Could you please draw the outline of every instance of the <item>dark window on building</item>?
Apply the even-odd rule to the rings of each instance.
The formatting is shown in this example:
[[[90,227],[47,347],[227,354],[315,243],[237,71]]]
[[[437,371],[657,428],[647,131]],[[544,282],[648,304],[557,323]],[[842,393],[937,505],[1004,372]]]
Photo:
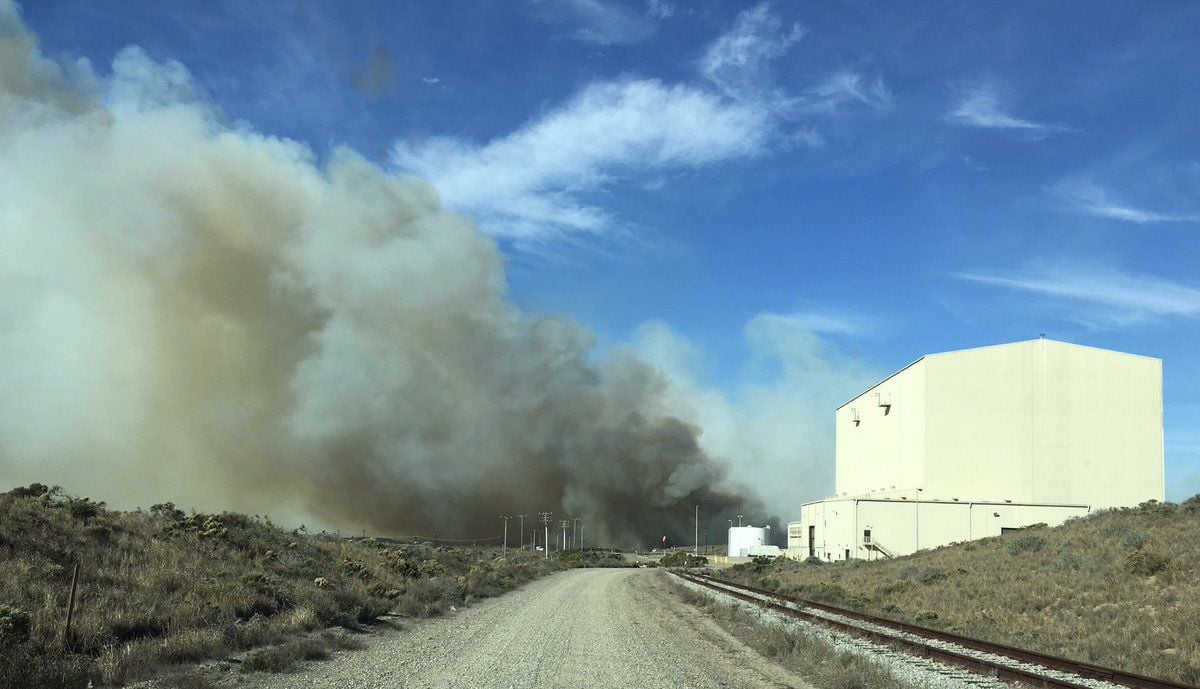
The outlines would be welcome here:
[[[863,544],[869,544],[872,542],[871,537],[871,530],[866,528],[863,532]]]
[[[808,557],[815,557],[815,526],[811,524],[808,528]]]

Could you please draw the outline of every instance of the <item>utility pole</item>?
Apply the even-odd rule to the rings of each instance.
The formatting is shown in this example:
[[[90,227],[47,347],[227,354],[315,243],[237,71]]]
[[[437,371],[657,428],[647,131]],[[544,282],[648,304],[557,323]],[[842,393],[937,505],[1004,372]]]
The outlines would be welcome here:
[[[545,539],[544,541],[546,558],[548,559],[550,555],[549,547],[548,534],[549,524],[552,518],[552,513],[548,512],[540,512],[539,517],[544,525],[545,533]]]
[[[580,549],[582,550],[584,547],[584,532],[585,524],[581,522],[579,526],[580,532],[579,530],[580,542]]]
[[[524,527],[523,520],[528,515],[524,514],[518,515],[520,522],[520,546],[523,550],[523,543]]]
[[[560,521],[560,523],[562,534],[561,540],[562,544],[560,551],[566,549],[567,539],[567,529],[571,522],[568,518]]]
[[[694,549],[693,554],[698,556],[699,552],[699,539],[698,516],[699,505],[697,504],[695,507],[695,524],[694,545]]]
[[[504,522],[503,541],[503,545],[502,552],[504,557],[506,557],[507,549],[507,541],[508,523],[512,516],[501,516]]]
[[[572,518],[573,524],[572,534],[571,541],[572,548],[575,548],[577,544],[577,538],[578,526],[579,518]]]

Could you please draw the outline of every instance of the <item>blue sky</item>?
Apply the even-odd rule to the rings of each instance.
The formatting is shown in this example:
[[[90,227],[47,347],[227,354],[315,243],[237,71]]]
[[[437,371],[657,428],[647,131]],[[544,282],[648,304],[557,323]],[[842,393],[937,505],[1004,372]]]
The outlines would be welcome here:
[[[594,331],[601,347],[636,341],[657,323],[689,344],[702,380],[738,402],[787,361],[756,348],[755,324],[782,323],[815,336],[825,352],[861,371],[887,372],[929,352],[1046,336],[1164,359],[1168,498],[1179,499],[1200,491],[1200,358],[1196,344],[1200,331],[1200,89],[1200,6],[1189,3],[774,3],[552,1],[401,3],[164,2],[23,2],[23,15],[50,58],[90,60],[102,74],[121,48],[137,44],[157,62],[178,61],[230,120],[269,134],[304,141],[321,157],[346,144],[388,169],[429,179],[449,204],[474,217],[507,253],[512,300],[528,310],[571,315]],[[831,397],[852,395],[862,376],[831,383]]]

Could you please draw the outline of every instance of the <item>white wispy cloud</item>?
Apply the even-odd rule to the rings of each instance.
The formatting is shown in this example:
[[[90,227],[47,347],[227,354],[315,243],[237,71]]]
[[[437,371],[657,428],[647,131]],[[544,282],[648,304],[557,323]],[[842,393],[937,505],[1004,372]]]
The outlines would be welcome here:
[[[867,80],[850,71],[839,72],[797,97],[775,86],[771,63],[786,53],[804,34],[798,24],[788,24],[762,4],[741,12],[729,30],[710,43],[698,65],[699,79],[690,84],[669,84],[653,79],[625,79],[593,83],[565,103],[512,132],[481,143],[446,136],[396,142],[390,160],[399,170],[431,180],[449,206],[474,216],[488,233],[516,240],[520,247],[544,250],[546,241],[575,237],[624,235],[625,225],[597,202],[597,195],[625,182],[644,187],[659,184],[672,171],[689,170],[756,156],[773,142],[783,146],[822,146],[825,138],[811,125],[796,121],[803,113],[829,115],[845,104],[860,103],[879,109],[890,104],[890,95],[881,80]],[[580,0],[575,6],[600,10],[601,4]],[[663,13],[665,5],[650,3],[647,11]]]
[[[731,29],[711,43],[700,60],[699,67],[701,74],[728,96],[739,99],[761,99],[774,81],[771,72],[772,62],[784,54],[804,36],[804,29],[798,24],[787,25],[764,3],[740,13]]]
[[[591,85],[563,106],[509,134],[479,145],[448,137],[396,143],[391,158],[399,169],[431,180],[448,205],[473,214],[490,234],[532,240],[569,232],[601,232],[614,224],[607,211],[584,200],[583,194],[605,188],[617,178],[658,174],[665,170],[696,168],[732,159],[756,155],[763,149],[773,125],[769,115],[754,107],[724,100],[709,92],[684,85],[667,85],[655,80],[629,80]]]
[[[1123,203],[1104,188],[1089,178],[1068,178],[1051,187],[1050,192],[1057,197],[1071,210],[1093,216],[1118,220],[1139,224],[1160,223],[1193,223],[1200,222],[1200,215],[1188,214],[1166,213],[1133,206]]]
[[[564,24],[573,28],[571,37],[585,42],[603,45],[633,44],[648,39],[657,30],[657,22],[670,14],[662,14],[664,7],[661,3],[648,5],[646,14],[639,14],[619,4],[603,0],[536,0],[536,5],[545,21],[556,24]]]
[[[810,91],[810,97],[805,104],[806,109],[821,112],[831,112],[849,103],[859,103],[877,109],[887,109],[891,107],[892,99],[891,93],[880,77],[869,79],[858,73],[848,70],[842,70],[832,75],[824,82]]]
[[[1068,130],[1060,125],[1041,123],[1018,117],[1006,111],[994,89],[989,86],[979,86],[966,95],[949,115],[950,120],[963,125],[984,128],[1022,130],[1029,132],[1049,133]]]
[[[675,4],[666,0],[647,0],[647,14],[651,17],[657,19],[666,19],[671,17],[675,14],[676,10]]]
[[[833,311],[806,311],[791,313],[762,313],[757,316],[758,320],[773,327],[821,334],[844,335],[857,337],[868,336],[877,332],[879,325],[877,319],[856,313]]]
[[[1200,318],[1200,289],[1157,277],[1130,274],[1113,268],[1058,265],[1037,267],[1021,271],[982,271],[963,273],[957,276],[969,281],[1037,294],[1051,298],[1062,318],[1091,327],[1100,328],[1123,327],[1168,318]]]
[[[727,96],[739,100],[759,103],[761,107],[772,109],[781,118],[793,119],[810,114],[833,114],[845,106],[857,104],[876,109],[888,109],[891,105],[891,92],[880,77],[870,78],[848,68],[835,71],[815,86],[794,94],[777,85],[774,74],[774,62],[789,52],[805,35],[805,29],[798,23],[789,24],[770,11],[766,3],[741,12],[730,30],[711,43],[699,62],[700,73]]]

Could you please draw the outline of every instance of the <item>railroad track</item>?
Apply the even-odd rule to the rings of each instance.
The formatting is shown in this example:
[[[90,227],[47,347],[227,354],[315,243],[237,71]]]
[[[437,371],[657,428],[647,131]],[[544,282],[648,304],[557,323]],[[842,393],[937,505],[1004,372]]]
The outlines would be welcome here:
[[[1138,689],[1197,689],[1191,686],[1044,654],[860,613],[732,582],[703,574],[671,571],[677,576],[692,583],[788,616],[796,618],[946,665],[951,665],[982,677],[1029,684],[1036,686],[1072,689],[1096,689],[1118,687]]]

